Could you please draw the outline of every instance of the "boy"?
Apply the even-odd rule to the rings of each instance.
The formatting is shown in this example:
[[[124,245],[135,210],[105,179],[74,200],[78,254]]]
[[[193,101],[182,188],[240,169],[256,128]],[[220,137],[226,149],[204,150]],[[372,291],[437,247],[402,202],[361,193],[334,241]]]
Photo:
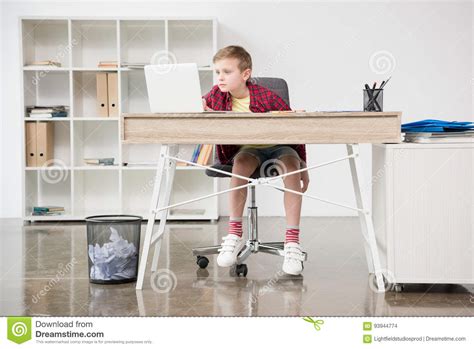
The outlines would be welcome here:
[[[252,60],[250,54],[243,48],[239,46],[229,46],[218,50],[213,59],[219,83],[210,90],[203,98],[203,105],[205,110],[231,110],[239,112],[266,112],[274,110],[290,110],[289,106],[276,94],[264,87],[251,83]],[[258,166],[271,159],[279,161],[280,167],[289,172],[295,171],[306,166],[306,154],[304,145],[272,145],[217,145],[216,149],[219,160],[222,164],[233,163],[232,173],[247,177],[251,176]],[[284,192],[284,198],[287,226],[285,237],[283,271],[288,274],[299,275],[303,268],[303,256],[299,242],[299,228],[302,197],[294,193]],[[236,263],[237,256],[245,243],[242,237],[242,217],[247,195],[247,188],[230,191],[230,215],[228,235],[223,238],[222,246],[217,259],[217,264],[222,267],[230,267]],[[304,172],[284,177],[285,188],[304,193],[307,189],[309,180],[308,172]],[[246,181],[232,176],[230,186],[232,188],[246,184]]]

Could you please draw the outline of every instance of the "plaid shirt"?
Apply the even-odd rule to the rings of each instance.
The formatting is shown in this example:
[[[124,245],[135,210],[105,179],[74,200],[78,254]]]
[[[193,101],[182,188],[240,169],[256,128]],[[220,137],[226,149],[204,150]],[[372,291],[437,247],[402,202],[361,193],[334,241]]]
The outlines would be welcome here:
[[[250,96],[250,103],[249,107],[251,112],[262,113],[270,111],[285,110],[291,110],[290,108],[283,99],[273,92],[266,88],[247,81],[247,87],[249,88]],[[216,111],[232,111],[232,99],[230,93],[221,91],[217,85],[216,85],[203,97],[206,101],[207,106]],[[216,151],[220,164],[230,164],[233,158],[237,153],[241,146],[239,145],[216,145]],[[301,160],[306,164],[306,150],[304,144],[293,145],[287,144],[291,147],[296,150]]]

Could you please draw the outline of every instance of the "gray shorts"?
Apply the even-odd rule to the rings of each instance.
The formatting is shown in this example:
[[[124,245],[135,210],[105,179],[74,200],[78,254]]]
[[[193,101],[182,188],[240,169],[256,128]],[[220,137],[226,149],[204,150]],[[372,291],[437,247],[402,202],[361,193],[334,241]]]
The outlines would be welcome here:
[[[249,154],[255,157],[259,162],[259,166],[267,161],[272,160],[278,160],[285,156],[293,156],[297,158],[301,163],[301,160],[296,150],[289,146],[279,145],[274,146],[266,148],[248,148],[239,150],[237,154],[234,157],[234,158],[240,154],[243,153]]]

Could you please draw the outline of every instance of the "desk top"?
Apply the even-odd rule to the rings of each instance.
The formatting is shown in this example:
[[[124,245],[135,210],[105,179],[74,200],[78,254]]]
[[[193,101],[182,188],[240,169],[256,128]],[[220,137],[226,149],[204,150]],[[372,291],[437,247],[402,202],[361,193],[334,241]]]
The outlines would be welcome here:
[[[212,112],[210,113],[143,113],[123,114],[121,118],[122,126],[122,143],[195,144],[316,144],[321,143],[325,144],[336,143],[342,144],[353,143],[401,143],[401,112],[278,112],[260,113]]]

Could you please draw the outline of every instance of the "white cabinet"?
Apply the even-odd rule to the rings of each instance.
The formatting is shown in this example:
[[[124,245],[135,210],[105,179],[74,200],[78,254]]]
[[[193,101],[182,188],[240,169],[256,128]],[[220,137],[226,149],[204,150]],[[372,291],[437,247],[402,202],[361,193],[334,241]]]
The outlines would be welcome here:
[[[49,122],[54,122],[54,158],[50,167],[27,167],[23,154],[23,220],[83,220],[87,215],[104,214],[138,214],[146,217],[151,199],[153,179],[155,167],[148,165],[158,161],[160,145],[153,144],[135,145],[121,145],[121,126],[119,117],[100,117],[97,110],[97,88],[96,73],[105,71],[117,74],[118,87],[119,114],[149,112],[148,97],[143,69],[129,68],[125,63],[145,64],[197,62],[199,70],[202,94],[210,90],[216,81],[212,68],[212,58],[217,49],[217,22],[215,18],[114,18],[100,19],[76,18],[22,18],[22,56],[21,61],[23,94],[22,98],[23,124],[37,120],[26,115],[26,105],[64,105],[69,107],[68,118],[40,119]],[[208,194],[217,191],[217,178],[207,177],[203,169],[187,166],[177,166],[172,202]],[[206,200],[173,209],[168,216],[170,220],[218,220],[218,195]],[[60,216],[31,216],[32,207],[43,205],[64,206],[66,213]],[[92,166],[84,164],[84,158],[100,158],[115,158],[115,166]],[[61,62],[61,67],[30,66],[33,61],[51,60]],[[179,150],[184,159],[191,159],[195,145],[182,145]],[[117,61],[119,66],[105,69],[97,67],[100,61]],[[25,147],[25,126],[22,138]]]
[[[392,283],[448,283],[465,284],[474,283],[474,201],[474,144],[401,144],[373,145],[373,215],[375,231],[385,275]]]

